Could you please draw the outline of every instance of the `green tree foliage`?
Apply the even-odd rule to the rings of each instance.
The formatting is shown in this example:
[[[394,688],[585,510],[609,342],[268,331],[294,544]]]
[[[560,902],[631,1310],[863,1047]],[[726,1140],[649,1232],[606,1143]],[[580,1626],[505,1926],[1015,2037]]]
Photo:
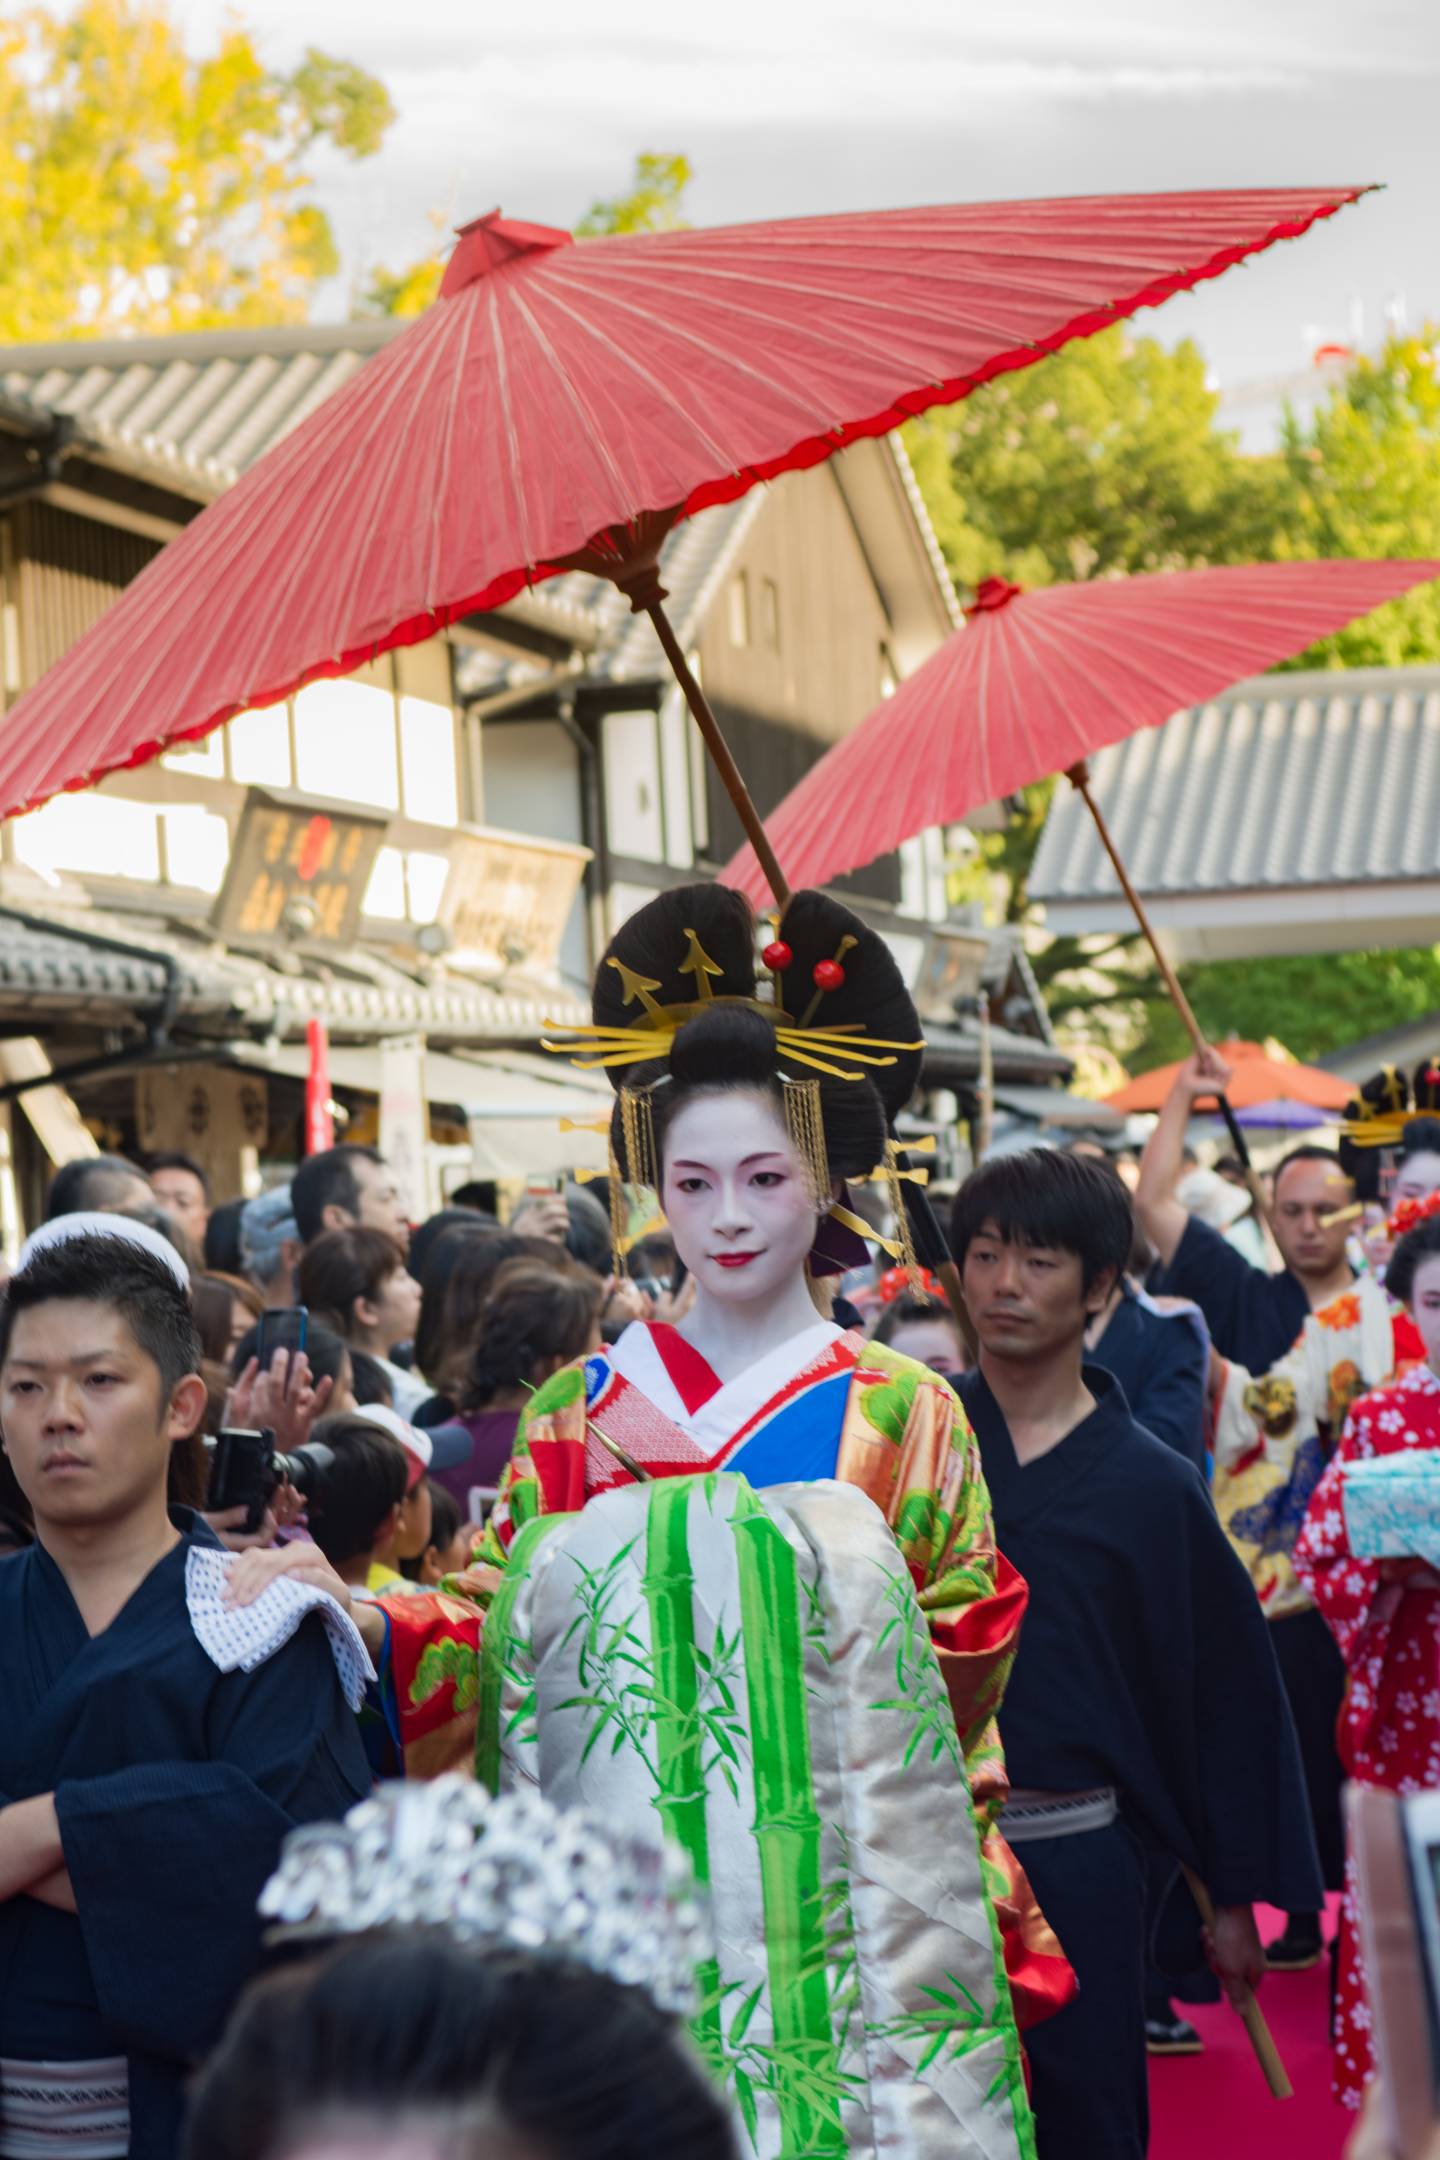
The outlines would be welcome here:
[[[1279,557],[1415,557],[1440,560],[1440,329],[1430,325],[1420,336],[1392,336],[1377,359],[1357,359],[1345,382],[1305,427],[1290,419],[1284,432],[1285,508],[1273,552]],[[1440,656],[1440,590],[1433,584],[1380,610],[1311,650],[1302,664],[1332,667],[1389,666],[1433,661]]]
[[[266,69],[246,29],[231,20],[208,58],[191,57],[172,18],[150,0],[82,0],[66,17],[31,8],[0,19],[0,342],[130,332],[164,332],[303,319],[314,286],[338,267],[331,226],[314,199],[308,159],[322,145],[356,158],[374,154],[394,115],[384,86],[354,65],[312,49],[288,76]]]
[[[1262,1041],[1273,1035],[1302,1060],[1313,1060],[1345,1043],[1412,1022],[1440,1009],[1440,948],[1426,947],[1280,956],[1193,964],[1178,971],[1201,1028],[1212,1042],[1231,1036]],[[1099,956],[1080,954],[1069,939],[1041,959],[1060,963],[1051,971],[1047,994],[1053,1018],[1068,1031],[1096,1034],[1138,1071],[1187,1055],[1191,1044],[1145,948],[1135,939]]]
[[[690,162],[683,154],[646,152],[637,156],[628,192],[614,199],[596,201],[574,229],[579,237],[673,230],[687,226],[684,195],[693,176]]]
[[[951,571],[963,587],[996,573],[1028,585],[1202,564],[1342,555],[1440,557],[1440,332],[1391,339],[1377,360],[1359,362],[1307,425],[1288,420],[1278,454],[1248,458],[1216,423],[1217,402],[1193,345],[1167,350],[1117,328],[984,387],[965,402],[910,424],[906,441]],[[1277,1036],[1302,1057],[1440,1008],[1440,952],[1428,949],[1251,959],[1186,967],[1180,976],[1203,1027],[1213,1035]],[[1138,1067],[1184,1053],[1185,1037],[1142,942],[1126,938],[1037,940],[1032,958],[1058,1021],[1101,1038]],[[978,835],[975,854],[952,879],[955,898],[984,898],[991,916],[1022,924],[1032,919],[1027,880],[1055,781],[1046,778],[1023,790],[1004,833]],[[1440,659],[1440,592],[1430,586],[1303,654],[1291,666],[1391,665]]]
[[[684,195],[693,173],[687,159],[679,153],[641,153],[636,159],[629,192],[610,201],[596,201],[575,228],[578,237],[594,237],[606,234],[679,229],[685,225]],[[444,272],[445,254],[437,250],[399,273],[380,268],[372,273],[359,300],[362,313],[405,317],[417,315],[434,299]]]
[[[983,386],[967,400],[910,424],[906,438],[949,565],[962,586],[999,573],[1027,585],[1247,559],[1273,551],[1282,474],[1279,460],[1242,457],[1234,438],[1216,427],[1217,394],[1208,386],[1202,356],[1188,340],[1172,350],[1118,328],[1076,343],[1030,367]]]

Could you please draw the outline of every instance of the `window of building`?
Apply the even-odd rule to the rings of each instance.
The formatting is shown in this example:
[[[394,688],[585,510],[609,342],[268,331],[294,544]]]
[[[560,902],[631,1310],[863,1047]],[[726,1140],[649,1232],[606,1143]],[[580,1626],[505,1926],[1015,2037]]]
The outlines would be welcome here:
[[[450,866],[449,857],[429,851],[384,847],[379,850],[362,903],[362,914],[383,921],[429,923],[436,919]]]
[[[664,828],[657,720],[654,710],[643,709],[606,714],[601,726],[607,834],[611,849],[620,854],[658,863],[664,859]]]
[[[401,850],[383,846],[378,852],[362,903],[362,914],[380,920],[401,921],[405,919],[406,901],[404,856]]]
[[[231,846],[227,819],[195,803],[164,808],[161,814],[164,842],[164,863],[168,882],[212,895],[221,891]]]
[[[398,746],[394,695],[390,690],[350,678],[314,682],[302,689],[293,700],[297,787],[305,792],[395,812],[400,806]]]
[[[434,922],[438,913],[442,894],[450,866],[448,856],[425,851],[409,850],[406,855],[407,915],[409,920],[418,924]]]
[[[452,708],[409,695],[399,697],[399,715],[404,807],[408,817],[425,822],[454,826],[458,821],[459,811],[455,721]]]
[[[737,647],[747,647],[751,638],[749,576],[743,569],[732,578],[728,591],[728,619],[730,642]]]
[[[771,651],[779,652],[781,648],[780,616],[778,586],[774,580],[767,578],[760,581],[759,597],[760,637],[763,644]]]
[[[288,788],[293,784],[289,707],[284,703],[237,714],[224,731],[227,738],[230,776],[238,784]]]
[[[153,882],[159,881],[161,865],[158,815],[153,806],[89,792],[64,794],[11,824],[14,858],[44,875],[67,871]]]

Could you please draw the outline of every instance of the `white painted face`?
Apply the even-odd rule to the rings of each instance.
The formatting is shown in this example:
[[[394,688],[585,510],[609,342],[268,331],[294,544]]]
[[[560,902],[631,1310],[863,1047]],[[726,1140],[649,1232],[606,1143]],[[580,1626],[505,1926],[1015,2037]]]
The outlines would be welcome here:
[[[1440,1187],[1440,1155],[1427,1149],[1413,1154],[1402,1163],[1397,1171],[1392,1194],[1392,1202],[1398,1202],[1405,1199],[1420,1200],[1426,1199]]]
[[[678,1253],[702,1293],[731,1304],[757,1304],[789,1289],[801,1271],[816,1234],[817,1218],[803,1164],[789,1136],[780,1108],[769,1095],[747,1089],[727,1089],[694,1097],[675,1115],[665,1136],[662,1202]]]
[[[1440,1258],[1427,1258],[1416,1265],[1409,1302],[1411,1313],[1425,1348],[1427,1360],[1433,1370],[1440,1372],[1440,1322]]]
[[[898,1353],[913,1359],[945,1377],[959,1376],[965,1371],[964,1357],[954,1322],[939,1317],[923,1317],[901,1323],[889,1339],[889,1347]]]

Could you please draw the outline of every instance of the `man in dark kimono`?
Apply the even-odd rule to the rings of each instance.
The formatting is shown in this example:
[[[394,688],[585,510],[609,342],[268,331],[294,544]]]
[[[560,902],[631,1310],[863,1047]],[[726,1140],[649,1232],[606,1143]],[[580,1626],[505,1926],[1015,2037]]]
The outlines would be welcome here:
[[[979,1368],[958,1384],[980,1444],[999,1546],[1030,1585],[1030,1604],[999,1724],[1013,1793],[1001,1822],[1081,1983],[1077,2001],[1028,2034],[1040,2160],[1142,2160],[1148,2136],[1145,2042],[1145,1849],[1174,1855],[1207,1883],[1219,1915],[1209,1954],[1232,2001],[1260,1982],[1265,1964],[1251,1908],[1261,1899],[1294,1908],[1319,1892],[1294,1733],[1264,1620],[1195,1469],[1136,1423],[1113,1376],[1083,1361],[1086,1326],[1108,1299],[1131,1246],[1129,1199],[1106,1171],[1069,1155],[1035,1150],[986,1165],[965,1183],[954,1206],[953,1242],[980,1348]]]
[[[1216,1407],[1214,1494],[1219,1514],[1248,1567],[1266,1617],[1300,1740],[1309,1806],[1326,1889],[1337,1890],[1344,1883],[1343,1776],[1334,1734],[1346,1683],[1343,1661],[1319,1613],[1294,1575],[1291,1557],[1308,1505],[1353,1399],[1389,1381],[1405,1348],[1406,1318],[1387,1319],[1385,1295],[1373,1278],[1356,1278],[1348,1257],[1354,1189],[1333,1152],[1310,1144],[1290,1151],[1275,1169],[1271,1226],[1284,1266],[1275,1272],[1253,1266],[1215,1229],[1186,1212],[1175,1192],[1187,1124],[1199,1101],[1227,1086],[1231,1071],[1214,1050],[1184,1062],[1145,1148],[1135,1207],[1165,1269],[1159,1288],[1194,1301],[1205,1316],[1215,1351],[1229,1369]],[[1290,1910],[1285,1930],[1268,1951],[1271,1970],[1301,1970],[1318,1962],[1324,1944],[1321,1912]],[[1313,1420],[1295,1401],[1295,1362],[1305,1336],[1320,1349],[1331,1376]]]
[[[0,1568],[0,2157],[41,2149],[61,2160],[169,2160],[177,2148],[185,2074],[215,2039],[259,1952],[256,1898],[293,1824],[340,1815],[370,1787],[364,1754],[321,1619],[290,1613],[288,1640],[265,1641],[258,1607],[244,1623],[256,1670],[224,1669],[199,1641],[195,1582],[225,1556],[204,1523],[165,1502],[170,1450],[195,1430],[206,1400],[182,1263],[152,1231],[117,1220],[111,1231],[41,1231],[0,1308],[0,1425],[13,1474],[33,1509],[36,1543]]]

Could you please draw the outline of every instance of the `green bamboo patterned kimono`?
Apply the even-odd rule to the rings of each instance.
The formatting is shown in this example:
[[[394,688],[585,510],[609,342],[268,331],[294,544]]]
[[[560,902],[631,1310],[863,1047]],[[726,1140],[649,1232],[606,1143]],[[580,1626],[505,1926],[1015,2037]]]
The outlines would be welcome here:
[[[636,1834],[662,1829],[685,1849],[714,1914],[715,1954],[699,1974],[702,2007],[694,2031],[760,2160],[853,2153],[931,2160],[1033,2155],[1033,2134],[995,1900],[1008,1886],[983,1858],[951,1702],[909,1570],[882,1513],[862,1491],[830,1479],[757,1491],[741,1476],[720,1472],[619,1486],[570,1515],[536,1515],[519,1532],[481,1637],[478,1768],[493,1783],[535,1782],[557,1804],[579,1804]]]

